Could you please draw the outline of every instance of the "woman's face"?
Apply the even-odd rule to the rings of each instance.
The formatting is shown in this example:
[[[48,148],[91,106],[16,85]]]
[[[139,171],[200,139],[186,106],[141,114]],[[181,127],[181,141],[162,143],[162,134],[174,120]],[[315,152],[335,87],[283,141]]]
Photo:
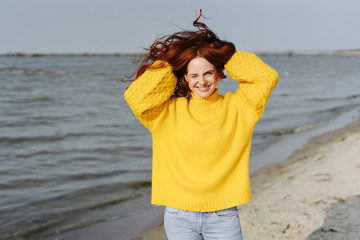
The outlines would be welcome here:
[[[195,96],[202,97],[204,98],[209,96],[213,93],[217,86],[218,78],[216,70],[214,66],[208,61],[202,57],[196,57],[189,62],[187,69],[187,73],[185,74],[185,78],[189,85],[189,87]]]

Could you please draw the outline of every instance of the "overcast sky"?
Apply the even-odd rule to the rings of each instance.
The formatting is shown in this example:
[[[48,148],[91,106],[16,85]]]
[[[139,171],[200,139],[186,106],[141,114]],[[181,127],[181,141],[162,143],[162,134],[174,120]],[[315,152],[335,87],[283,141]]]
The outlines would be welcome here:
[[[12,51],[37,52],[137,52],[142,51],[142,47],[148,47],[157,37],[179,31],[180,27],[190,30],[194,29],[192,23],[201,8],[206,18],[202,20],[223,39],[234,42],[238,49],[254,51],[305,50],[326,50],[360,48],[360,0],[354,0],[206,0],[181,0],[177,1],[165,0],[0,0],[0,54]]]

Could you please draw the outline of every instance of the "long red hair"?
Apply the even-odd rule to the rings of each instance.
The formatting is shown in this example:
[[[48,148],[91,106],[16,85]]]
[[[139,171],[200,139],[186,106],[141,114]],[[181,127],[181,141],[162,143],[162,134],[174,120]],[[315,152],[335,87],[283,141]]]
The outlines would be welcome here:
[[[146,49],[148,53],[144,54],[139,60],[143,59],[141,63],[134,73],[138,79],[147,69],[152,68],[151,64],[157,60],[161,60],[170,64],[173,68],[173,72],[178,80],[174,93],[175,96],[182,97],[190,97],[191,91],[185,78],[188,64],[191,60],[199,56],[204,58],[214,65],[220,79],[225,78],[224,71],[224,65],[235,52],[235,47],[233,43],[225,41],[219,39],[216,34],[212,31],[203,23],[199,22],[199,20],[202,15],[202,11],[200,9],[200,16],[193,22],[193,26],[199,29],[196,31],[185,31],[179,32],[156,39],[149,49]],[[162,67],[160,64],[155,67]]]

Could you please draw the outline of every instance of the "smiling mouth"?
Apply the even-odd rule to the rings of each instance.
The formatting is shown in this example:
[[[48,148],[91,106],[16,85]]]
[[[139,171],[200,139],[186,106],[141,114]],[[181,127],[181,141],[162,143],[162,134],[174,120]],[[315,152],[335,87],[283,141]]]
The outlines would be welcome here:
[[[211,86],[213,85],[206,85],[204,86],[200,86],[194,87],[198,90],[197,91],[205,93],[211,91]]]
[[[198,86],[195,88],[208,88],[212,85],[206,85],[204,86]]]

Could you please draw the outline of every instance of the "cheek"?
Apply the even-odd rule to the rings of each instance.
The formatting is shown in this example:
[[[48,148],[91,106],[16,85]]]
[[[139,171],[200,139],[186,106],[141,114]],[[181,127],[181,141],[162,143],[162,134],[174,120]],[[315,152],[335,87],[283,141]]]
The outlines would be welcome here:
[[[215,86],[217,84],[218,80],[219,79],[215,76],[211,78],[210,82],[212,82]]]
[[[190,87],[194,85],[194,81],[190,80],[192,79],[185,78],[185,80],[188,86]]]
[[[188,87],[191,89],[195,88],[194,87],[194,85],[191,81],[189,82],[188,83]]]

